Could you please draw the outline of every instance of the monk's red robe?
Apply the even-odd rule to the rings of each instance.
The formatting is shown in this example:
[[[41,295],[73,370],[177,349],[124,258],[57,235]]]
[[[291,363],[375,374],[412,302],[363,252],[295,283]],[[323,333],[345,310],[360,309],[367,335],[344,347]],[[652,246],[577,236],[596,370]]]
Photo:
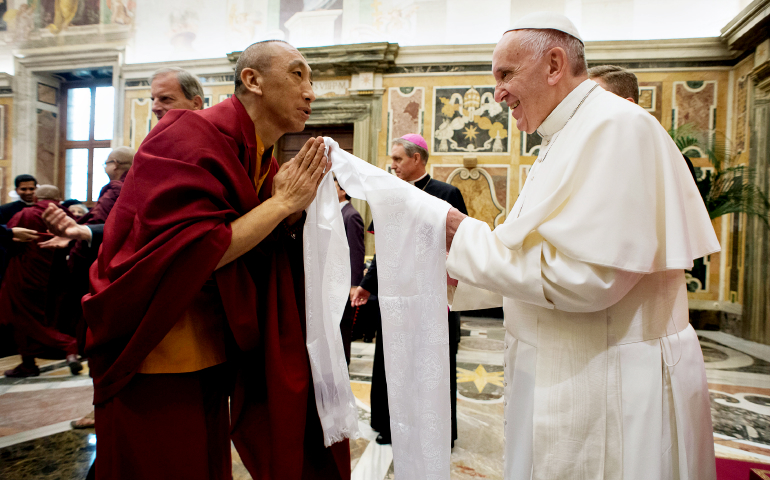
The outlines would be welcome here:
[[[0,289],[0,319],[13,325],[16,343],[20,355],[32,358],[51,354],[58,356],[77,353],[75,339],[56,330],[45,308],[50,304],[49,293],[61,279],[51,275],[58,252],[54,250],[40,248],[36,242],[30,242],[18,246],[15,254],[10,259],[4,280]],[[47,228],[42,219],[42,213],[50,203],[59,204],[50,200],[40,200],[35,204],[20,211],[8,222],[7,227],[22,227],[46,233]]]
[[[350,478],[349,445],[345,441],[325,450],[313,394],[309,362],[304,340],[304,320],[301,234],[292,242],[282,225],[252,251],[215,272],[215,267],[231,241],[230,223],[270,197],[278,165],[274,158],[268,165],[269,172],[259,192],[255,191],[255,179],[260,175],[254,124],[236,96],[202,112],[170,110],[148,136],[137,153],[113,212],[105,223],[104,240],[97,262],[91,267],[91,294],[83,299],[84,316],[89,327],[86,349],[94,382],[94,403],[103,404],[128,388],[141,363],[168,333],[212,274],[218,287],[227,321],[238,348],[227,354],[236,368],[237,381],[231,403],[232,437],[244,462],[255,479]],[[111,455],[110,450],[97,451],[97,477],[101,455]],[[101,420],[97,409],[97,436]]]
[[[86,328],[82,313],[81,300],[89,291],[89,269],[91,265],[97,258],[98,246],[93,244],[89,246],[89,242],[81,240],[75,242],[70,250],[68,262],[69,270],[69,280],[62,286],[60,307],[57,312],[56,324],[65,331],[72,331],[77,339],[79,354],[84,355]],[[125,172],[120,179],[111,181],[101,189],[97,202],[85,215],[78,219],[78,223],[82,225],[92,225],[105,223],[121,191],[127,172]]]

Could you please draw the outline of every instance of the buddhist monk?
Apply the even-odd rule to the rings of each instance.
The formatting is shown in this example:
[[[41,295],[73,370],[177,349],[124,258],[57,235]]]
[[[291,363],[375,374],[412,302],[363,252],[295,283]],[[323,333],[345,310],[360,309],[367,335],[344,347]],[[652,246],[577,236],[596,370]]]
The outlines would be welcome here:
[[[91,293],[83,299],[84,316],[89,327],[86,349],[94,379],[97,443],[96,477],[102,479],[168,478],[231,479],[230,435],[253,479],[350,478],[349,448],[346,441],[324,449],[304,339],[302,240],[304,210],[312,201],[327,166],[322,138],[310,139],[295,157],[280,168],[272,154],[275,143],[284,133],[303,131],[314,100],[310,67],[298,51],[283,41],[270,41],[254,44],[243,52],[236,66],[235,96],[203,111],[169,110],[140,146],[119,198],[105,225],[103,245],[90,273]]]
[[[64,325],[76,334],[80,352],[82,355],[85,341],[85,326],[82,320],[81,299],[88,291],[88,270],[95,260],[98,249],[92,248],[90,238],[75,242],[70,251],[68,260],[70,280],[63,287],[63,299],[57,313],[57,325]],[[104,168],[110,182],[102,187],[96,204],[84,215],[77,220],[78,225],[97,225],[105,222],[120,193],[125,178],[132,164],[135,151],[129,147],[123,146],[112,150],[104,164]],[[58,236],[40,244],[41,248],[67,248],[72,240],[63,236]],[[56,204],[50,204],[43,213],[42,218],[49,230],[55,234],[61,233],[49,219],[58,209]]]
[[[77,356],[77,348],[75,339],[49,326],[46,314],[47,295],[51,281],[55,252],[42,249],[34,242],[24,244],[10,259],[5,280],[0,288],[0,317],[13,325],[15,338],[22,363],[15,368],[4,373],[8,377],[27,377],[40,375],[40,371],[35,362],[35,357],[47,351],[46,347],[64,355],[73,374],[79,373],[82,368]],[[51,185],[41,185],[37,190],[38,201],[30,207],[25,208],[12,217],[7,226],[27,228],[39,232],[45,232],[47,227],[40,216],[49,204],[57,205],[60,196],[58,188]]]

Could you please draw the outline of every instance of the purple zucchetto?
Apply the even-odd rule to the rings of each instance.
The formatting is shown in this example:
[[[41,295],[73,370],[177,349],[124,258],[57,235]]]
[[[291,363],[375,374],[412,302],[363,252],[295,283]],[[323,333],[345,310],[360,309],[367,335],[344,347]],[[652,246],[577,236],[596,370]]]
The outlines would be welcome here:
[[[427,151],[428,149],[427,143],[425,139],[421,135],[417,134],[406,134],[399,138],[411,142]]]

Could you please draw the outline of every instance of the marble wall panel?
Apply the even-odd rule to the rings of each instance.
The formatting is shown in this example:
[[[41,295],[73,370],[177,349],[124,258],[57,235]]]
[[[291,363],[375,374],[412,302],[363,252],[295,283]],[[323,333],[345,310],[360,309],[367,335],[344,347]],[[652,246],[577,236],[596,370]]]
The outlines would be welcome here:
[[[154,116],[152,112],[150,98],[133,98],[130,104],[130,121],[129,146],[135,150],[137,150],[151,129]]]
[[[390,148],[392,141],[401,137],[406,134],[421,134],[423,129],[425,89],[424,87],[389,87],[388,104],[388,148],[387,153],[390,154]]]
[[[7,203],[7,196],[8,190],[6,187],[6,167],[0,167],[0,204]]]
[[[463,155],[467,153],[488,154],[498,155],[510,152],[510,118],[508,106],[504,103],[499,103],[494,100],[494,86],[454,86],[452,87],[434,87],[434,130],[432,136],[432,152],[447,155]]]
[[[37,143],[36,178],[39,184],[57,184],[55,173],[56,171],[56,138],[58,123],[58,119],[56,113],[45,110],[37,109]]]
[[[717,93],[717,81],[675,81],[673,87],[672,124],[677,127],[690,123],[699,132],[715,131],[716,127]],[[699,148],[699,157],[707,156]]]
[[[493,229],[498,225],[504,222],[508,209],[508,180],[510,167],[506,165],[485,165],[470,169],[455,165],[432,165],[431,170],[431,175],[438,180],[444,181],[453,185],[460,189],[470,216],[485,222]]]
[[[739,155],[746,150],[748,125],[747,124],[748,117],[747,113],[748,105],[748,100],[749,80],[747,75],[743,75],[736,83],[736,107],[735,142],[734,147],[737,155]]]
[[[536,132],[529,134],[525,132],[520,132],[521,138],[521,156],[536,156],[539,154],[542,137]]]
[[[662,97],[661,93],[662,87],[662,82],[639,82],[639,105],[649,112],[660,122],[662,119]]]
[[[9,119],[8,116],[8,110],[5,105],[0,105],[0,160],[4,160],[9,157],[7,149],[8,142],[6,141],[8,133],[8,128],[7,128]],[[4,198],[1,195],[0,198]]]
[[[701,293],[708,292],[714,288],[711,286],[712,280],[712,266],[711,255],[694,260],[693,269],[685,270],[687,290],[692,293]],[[703,184],[711,182],[714,174],[714,167],[695,167],[696,177],[696,182],[700,188]]]

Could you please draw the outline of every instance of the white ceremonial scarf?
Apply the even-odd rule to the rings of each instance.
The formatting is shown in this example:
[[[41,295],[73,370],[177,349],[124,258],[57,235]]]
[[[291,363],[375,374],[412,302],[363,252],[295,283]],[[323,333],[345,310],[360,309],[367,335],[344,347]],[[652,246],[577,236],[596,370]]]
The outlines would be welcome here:
[[[334,140],[324,137],[327,153],[340,186],[352,197],[366,200],[371,208],[377,228],[379,299],[383,323],[383,339],[395,472],[398,480],[448,480],[451,444],[448,330],[447,318],[445,225],[449,204],[342,150]],[[328,174],[319,187],[317,197],[308,209],[304,232],[304,256],[306,287],[307,343],[316,395],[316,403],[322,423],[326,445],[358,435],[355,401],[351,389],[338,326],[349,294],[350,270],[348,247],[336,190]]]

